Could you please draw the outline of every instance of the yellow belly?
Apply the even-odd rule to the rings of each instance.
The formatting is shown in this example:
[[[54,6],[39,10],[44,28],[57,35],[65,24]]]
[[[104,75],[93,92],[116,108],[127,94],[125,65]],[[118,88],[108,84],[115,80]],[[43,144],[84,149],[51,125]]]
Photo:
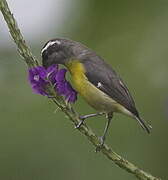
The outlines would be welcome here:
[[[76,78],[73,77],[73,83],[76,89],[79,93],[87,102],[90,105],[95,109],[98,111],[103,112],[110,112],[117,111],[116,107],[117,105],[117,103],[106,95],[106,94],[101,91],[93,85],[88,81],[86,79],[80,80]]]
[[[130,112],[125,108],[103,92],[96,87],[91,83],[90,83],[85,75],[85,71],[83,65],[79,62],[75,61],[71,61],[67,66],[71,74],[73,85],[73,86],[76,90],[87,102],[90,105],[95,109],[98,111],[103,112],[109,113],[110,112],[118,112],[131,116]]]

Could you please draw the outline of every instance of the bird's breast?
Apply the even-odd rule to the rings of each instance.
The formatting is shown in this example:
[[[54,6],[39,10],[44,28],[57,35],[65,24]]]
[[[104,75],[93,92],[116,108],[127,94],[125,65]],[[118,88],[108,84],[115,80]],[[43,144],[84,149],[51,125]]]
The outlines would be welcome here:
[[[85,90],[85,89],[87,85],[87,77],[85,75],[85,69],[83,65],[83,64],[76,60],[72,60],[74,61],[69,61],[66,65],[66,66],[68,69],[71,75],[74,87],[78,92],[79,93],[83,96],[88,92],[86,91]]]
[[[125,108],[119,104],[114,100],[102,91],[100,90],[90,82],[89,81],[85,75],[85,68],[83,64],[78,61],[70,61],[66,66],[70,72],[73,84],[73,86],[76,90],[87,102],[90,105],[95,109],[98,111],[103,112],[121,112],[125,111]]]

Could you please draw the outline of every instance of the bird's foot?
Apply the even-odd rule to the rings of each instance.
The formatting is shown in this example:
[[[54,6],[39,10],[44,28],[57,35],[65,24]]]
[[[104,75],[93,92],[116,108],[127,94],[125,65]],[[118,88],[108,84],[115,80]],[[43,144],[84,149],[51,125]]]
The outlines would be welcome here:
[[[103,136],[101,136],[100,138],[99,136],[100,144],[98,144],[95,151],[96,151],[96,153],[100,151],[103,147],[105,141],[105,137]]]
[[[83,116],[79,116],[80,121],[75,127],[75,129],[79,129],[81,126],[82,125],[83,125],[85,119],[87,119]]]
[[[76,128],[80,128],[83,123],[84,123],[85,119],[92,117],[99,116],[104,114],[104,112],[100,112],[98,113],[91,114],[80,116],[79,115],[80,122],[74,127]]]

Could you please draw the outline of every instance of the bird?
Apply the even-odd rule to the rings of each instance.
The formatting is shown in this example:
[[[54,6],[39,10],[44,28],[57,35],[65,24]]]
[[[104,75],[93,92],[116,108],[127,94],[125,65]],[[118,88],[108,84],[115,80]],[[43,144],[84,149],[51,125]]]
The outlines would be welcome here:
[[[101,148],[104,144],[109,127],[111,121],[114,113],[120,113],[130,117],[136,120],[147,133],[150,133],[151,126],[145,121],[141,118],[135,104],[134,100],[125,83],[118,74],[110,65],[106,63],[104,59],[95,52],[81,43],[73,40],[62,38],[56,38],[50,40],[46,42],[41,51],[42,61],[42,65],[46,68],[54,64],[59,64],[63,65],[67,68],[70,73],[72,81],[73,86],[78,93],[82,96],[87,103],[97,111],[97,113],[87,115],[83,116],[80,116],[81,120],[79,124],[75,127],[79,128],[83,123],[86,118],[92,117],[104,114],[106,115],[107,122],[106,123],[103,134],[100,138],[100,146]]]

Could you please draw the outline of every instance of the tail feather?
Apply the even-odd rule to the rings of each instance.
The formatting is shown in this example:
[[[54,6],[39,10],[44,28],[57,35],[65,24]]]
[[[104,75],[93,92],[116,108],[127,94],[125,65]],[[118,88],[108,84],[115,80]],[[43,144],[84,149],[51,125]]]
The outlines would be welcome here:
[[[139,117],[135,116],[135,118],[139,123],[144,130],[145,130],[149,135],[152,128],[152,126],[150,125],[142,119]]]

